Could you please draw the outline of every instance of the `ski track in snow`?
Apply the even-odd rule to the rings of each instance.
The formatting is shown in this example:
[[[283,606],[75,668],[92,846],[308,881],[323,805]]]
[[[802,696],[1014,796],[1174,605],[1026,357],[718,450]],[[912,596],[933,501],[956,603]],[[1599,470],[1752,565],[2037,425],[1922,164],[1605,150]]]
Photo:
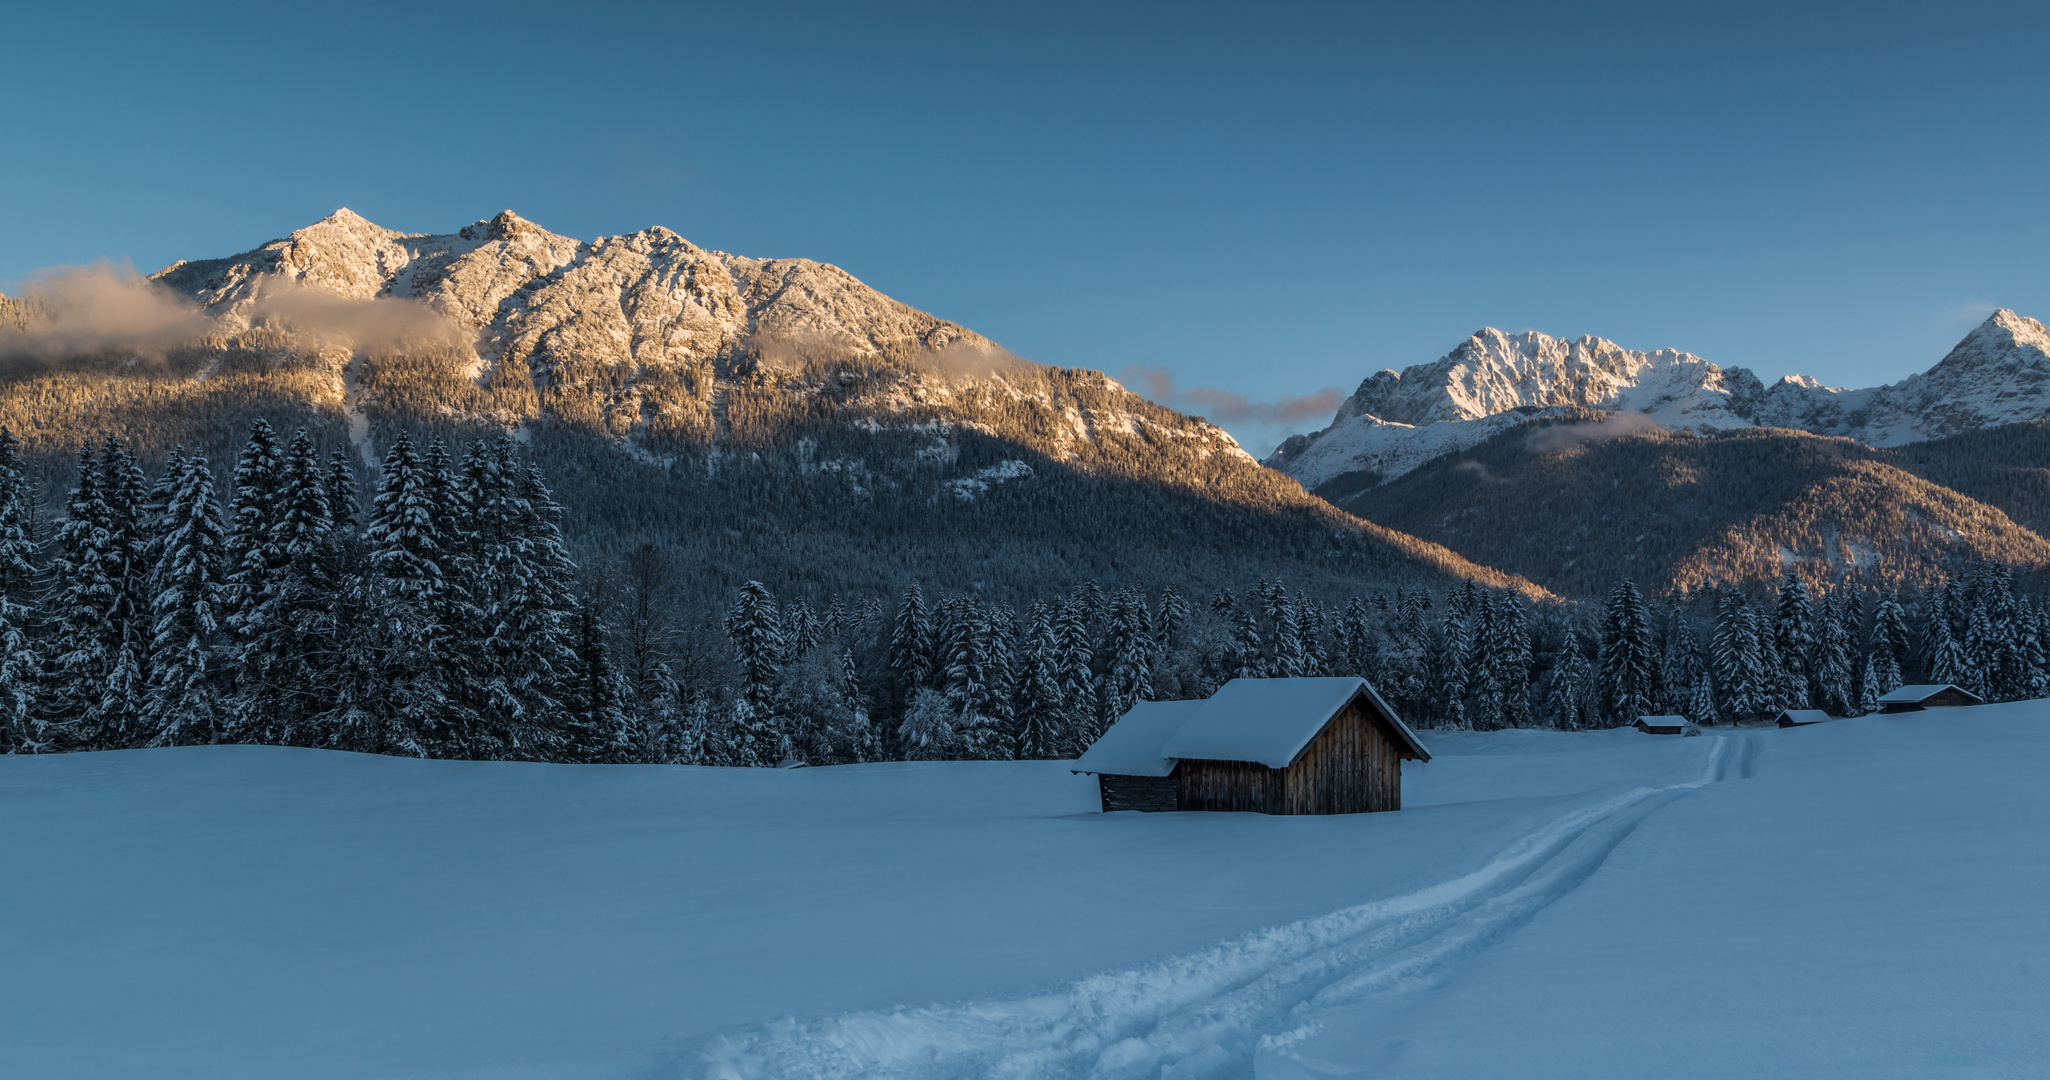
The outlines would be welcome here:
[[[1144,966],[1086,977],[1063,990],[1038,996],[771,1022],[702,1039],[682,1056],[681,1074],[705,1080],[830,1080],[987,1077],[996,1080],[1135,1080],[1140,1077],[1186,1080],[1251,1076],[1255,1052],[1286,1055],[1289,1046],[1318,1031],[1317,1011],[1384,996],[1411,997],[1440,985],[1460,963],[1501,940],[1589,878],[1645,817],[1684,793],[1718,781],[1750,777],[1761,745],[1755,736],[1717,736],[1701,779],[1667,786],[1636,788],[1562,815],[1464,876],[1414,891],[1251,933],[1212,947]]]

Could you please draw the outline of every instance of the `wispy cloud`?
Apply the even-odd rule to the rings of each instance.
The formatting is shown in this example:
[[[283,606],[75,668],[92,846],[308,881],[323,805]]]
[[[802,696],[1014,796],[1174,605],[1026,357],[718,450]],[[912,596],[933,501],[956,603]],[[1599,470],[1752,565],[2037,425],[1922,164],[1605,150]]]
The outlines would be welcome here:
[[[36,307],[36,315],[25,328],[0,330],[0,359],[50,363],[69,357],[117,353],[149,359],[161,358],[167,351],[195,342],[216,328],[191,299],[138,274],[131,266],[102,262],[87,266],[60,266],[41,271],[20,285],[17,292]],[[389,298],[353,299],[283,281],[268,282],[250,311],[251,321],[287,327],[306,340],[361,349],[391,346],[406,342],[461,342],[465,334],[441,315],[417,301]]]
[[[1648,417],[1638,413],[1618,412],[1598,422],[1549,426],[1531,434],[1526,448],[1533,453],[1550,453],[1586,443],[1635,435],[1663,432],[1664,428]]]
[[[40,315],[25,328],[0,330],[0,356],[10,360],[52,360],[68,356],[119,351],[155,355],[204,334],[210,324],[183,297],[139,275],[131,266],[102,262],[87,266],[62,266],[41,271],[18,286],[18,295],[34,304]]]
[[[1125,368],[1119,375],[1119,380],[1154,401],[1181,411],[1199,414],[1223,426],[1247,428],[1275,442],[1311,422],[1321,427],[1335,413],[1345,396],[1336,388],[1324,388],[1311,394],[1261,401],[1240,393],[1207,387],[1179,387],[1172,373],[1162,368],[1137,365]],[[1240,439],[1251,446],[1256,440]]]

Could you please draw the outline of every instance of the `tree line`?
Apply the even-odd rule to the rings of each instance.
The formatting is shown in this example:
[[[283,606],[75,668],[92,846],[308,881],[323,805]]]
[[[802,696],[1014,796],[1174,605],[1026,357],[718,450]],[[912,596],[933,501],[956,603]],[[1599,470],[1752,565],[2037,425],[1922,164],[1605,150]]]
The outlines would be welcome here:
[[[1646,713],[1680,713],[1701,724],[1765,720],[1784,707],[1860,714],[1905,680],[1957,683],[1992,701],[2050,694],[2043,644],[2050,608],[2027,597],[2002,565],[1979,562],[1937,588],[1907,596],[1844,585],[1818,593],[1791,571],[1774,591],[1710,588],[1650,598],[1626,580],[1601,605],[1541,602],[1473,583],[1342,598],[1268,579],[1194,600],[1179,589],[1050,585],[1022,609],[976,594],[930,595],[916,583],[888,605],[872,595],[782,598],[751,580],[717,610],[678,601],[671,553],[650,547],[580,568],[571,560],[544,475],[508,437],[453,450],[397,438],[368,483],[347,451],[322,455],[303,429],[288,439],[257,422],[221,493],[204,457],[174,452],[152,481],[117,438],[83,450],[60,522],[37,521],[12,436],[0,431],[0,741],[13,753],[231,742],[269,743],[436,757],[758,766],[904,759],[1073,757],[1137,701],[1205,697],[1230,678],[1355,675],[1372,680],[1408,721],[1423,727],[1581,729],[1623,725]]]

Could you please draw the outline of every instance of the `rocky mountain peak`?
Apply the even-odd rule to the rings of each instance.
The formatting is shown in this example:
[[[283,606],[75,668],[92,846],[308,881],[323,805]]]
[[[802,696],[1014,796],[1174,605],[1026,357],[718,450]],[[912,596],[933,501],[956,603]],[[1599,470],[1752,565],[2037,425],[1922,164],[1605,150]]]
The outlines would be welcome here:
[[[1641,353],[1589,335],[1570,341],[1533,331],[1511,334],[1485,327],[1437,362],[1373,374],[1338,411],[1330,428],[1285,442],[1267,462],[1315,489],[1346,476],[1348,489],[1391,479],[1440,454],[1466,449],[1539,410],[1586,408],[1641,414],[1663,428],[1706,433],[1752,427],[1779,427],[1848,438],[1883,448],[2050,415],[2050,331],[2035,320],[2001,308],[1975,329],[1930,370],[1887,387],[1833,389],[1806,375],[1786,375],[1768,389],[1744,367],[1720,367],[1694,354],[1669,349]]]

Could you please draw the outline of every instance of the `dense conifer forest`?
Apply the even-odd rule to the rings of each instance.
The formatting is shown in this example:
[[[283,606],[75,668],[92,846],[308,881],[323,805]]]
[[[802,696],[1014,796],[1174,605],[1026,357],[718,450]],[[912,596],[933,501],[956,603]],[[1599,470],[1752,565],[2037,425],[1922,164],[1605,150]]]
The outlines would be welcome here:
[[[15,438],[0,432],[0,732],[9,753],[254,741],[449,758],[766,765],[924,758],[1071,757],[1138,700],[1204,697],[1232,677],[1359,675],[1375,682],[1409,721],[1428,728],[1615,727],[1646,713],[1679,713],[1705,724],[1763,720],[1785,707],[1859,714],[1903,681],[1955,682],[1992,701],[2045,695],[2049,611],[1997,563],[1972,563],[1938,588],[1905,595],[1844,581],[1818,590],[1789,572],[1774,591],[1711,587],[1648,596],[1626,579],[1600,604],[1574,604],[1475,583],[1344,596],[1269,579],[1201,592],[1043,576],[1033,588],[995,595],[909,587],[901,594],[784,595],[751,580],[707,606],[674,549],[649,545],[576,563],[542,468],[510,437],[456,447],[399,436],[369,478],[353,454],[258,421],[222,485],[205,456],[175,452],[150,476],[114,437],[81,451],[60,513],[43,513],[27,487]]]

